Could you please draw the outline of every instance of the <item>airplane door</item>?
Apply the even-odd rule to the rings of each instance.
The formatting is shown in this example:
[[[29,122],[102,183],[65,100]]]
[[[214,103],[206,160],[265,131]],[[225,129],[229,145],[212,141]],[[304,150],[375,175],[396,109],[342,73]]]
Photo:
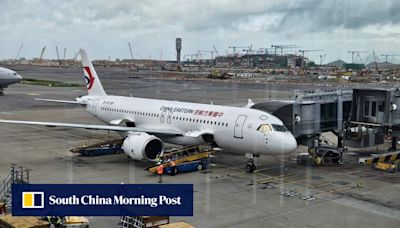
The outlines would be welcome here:
[[[236,120],[234,128],[234,136],[235,138],[239,138],[242,139],[243,137],[243,132],[244,124],[247,118],[247,116],[245,115],[239,115]]]
[[[172,113],[170,110],[167,115],[167,124],[171,124]]]
[[[166,112],[165,110],[161,112],[160,119],[160,123],[164,123],[165,122],[165,118]]]

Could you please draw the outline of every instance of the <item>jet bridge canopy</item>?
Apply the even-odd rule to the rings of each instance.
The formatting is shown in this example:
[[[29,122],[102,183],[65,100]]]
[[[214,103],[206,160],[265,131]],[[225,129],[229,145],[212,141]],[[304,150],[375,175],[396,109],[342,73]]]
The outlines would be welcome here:
[[[258,103],[252,106],[251,108],[269,112],[282,120],[287,128],[292,132],[294,136],[298,138],[302,136],[306,136],[318,134],[328,131],[339,131],[343,130],[343,120],[349,119],[352,99],[352,91],[345,91],[339,90],[337,91],[323,92],[319,91],[312,93],[295,95],[295,99],[290,101],[270,101]]]

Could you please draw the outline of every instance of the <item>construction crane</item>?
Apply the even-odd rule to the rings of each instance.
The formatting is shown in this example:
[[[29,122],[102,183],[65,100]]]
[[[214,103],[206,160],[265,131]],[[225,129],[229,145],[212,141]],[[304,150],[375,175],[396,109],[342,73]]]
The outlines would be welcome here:
[[[201,60],[202,56],[200,52],[197,53],[184,55],[184,58],[186,56],[190,56],[190,61],[197,60]]]
[[[378,65],[379,60],[375,53],[374,49],[373,51],[373,55],[375,64],[376,72],[379,72],[379,63]],[[381,73],[380,75],[380,81],[381,79]]]
[[[19,57],[24,44],[22,43],[19,48],[15,59],[17,60]]]
[[[214,59],[214,55],[215,51],[209,50],[198,50],[198,53],[201,53],[199,54],[204,53],[210,53],[211,55],[211,59]]]
[[[252,52],[252,43],[248,48],[241,50],[247,54],[251,54]]]
[[[60,60],[59,55],[58,47],[56,45],[56,50],[57,58],[58,62]]]
[[[385,58],[385,63],[388,63],[388,57],[393,57],[398,56],[400,55],[387,54],[383,54],[379,56],[384,56]]]
[[[64,48],[63,59],[66,59],[66,48]]]
[[[297,46],[295,45],[271,45],[271,48],[274,48],[274,52],[276,56],[277,54],[277,49],[281,49],[281,55],[283,55],[283,49],[290,49],[297,48]]]
[[[214,44],[213,46],[214,52],[218,55],[216,56],[220,56],[220,55],[215,46]]]
[[[323,49],[318,49],[320,50],[299,50],[300,53],[302,53],[302,57],[304,58],[306,52],[312,52],[323,51]]]
[[[352,63],[354,63],[358,60],[356,59],[359,58],[361,63],[361,58],[360,53],[366,53],[369,51],[359,51],[355,50],[357,51],[352,50],[354,51],[349,51],[347,52],[352,54]],[[357,54],[355,60],[354,58],[354,54]]]
[[[46,49],[46,47],[45,45],[42,49],[39,59],[40,62],[43,58],[44,53]]]
[[[245,49],[250,49],[250,47],[236,46],[229,46],[229,49],[233,49],[233,54],[236,54],[236,49],[240,48]]]
[[[274,50],[271,48],[259,48],[258,53],[259,54],[263,54],[261,53],[268,54],[269,52],[269,50]]]
[[[129,49],[131,58],[133,61],[133,54],[130,42],[128,42]]]
[[[198,55],[199,54],[190,54],[191,60],[192,61],[197,59]]]
[[[326,54],[322,55],[320,55],[320,65],[321,67],[326,57]]]

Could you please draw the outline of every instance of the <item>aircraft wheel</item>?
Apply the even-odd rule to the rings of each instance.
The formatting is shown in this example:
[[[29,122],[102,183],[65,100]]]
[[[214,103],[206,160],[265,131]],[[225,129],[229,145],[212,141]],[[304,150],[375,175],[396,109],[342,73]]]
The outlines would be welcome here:
[[[178,173],[177,167],[172,167],[170,172],[170,176],[174,176],[175,175]]]
[[[4,92],[1,91],[0,94],[0,96],[4,96],[5,95]]]
[[[247,164],[245,167],[245,171],[248,173],[253,173],[255,169],[256,168],[254,164]]]

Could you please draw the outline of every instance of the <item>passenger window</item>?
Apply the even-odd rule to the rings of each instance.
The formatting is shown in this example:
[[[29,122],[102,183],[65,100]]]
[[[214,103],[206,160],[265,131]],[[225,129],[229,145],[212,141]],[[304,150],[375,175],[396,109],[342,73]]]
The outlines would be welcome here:
[[[267,132],[272,132],[272,129],[270,125],[268,124],[261,124],[257,130],[258,131],[264,134],[269,133]]]

